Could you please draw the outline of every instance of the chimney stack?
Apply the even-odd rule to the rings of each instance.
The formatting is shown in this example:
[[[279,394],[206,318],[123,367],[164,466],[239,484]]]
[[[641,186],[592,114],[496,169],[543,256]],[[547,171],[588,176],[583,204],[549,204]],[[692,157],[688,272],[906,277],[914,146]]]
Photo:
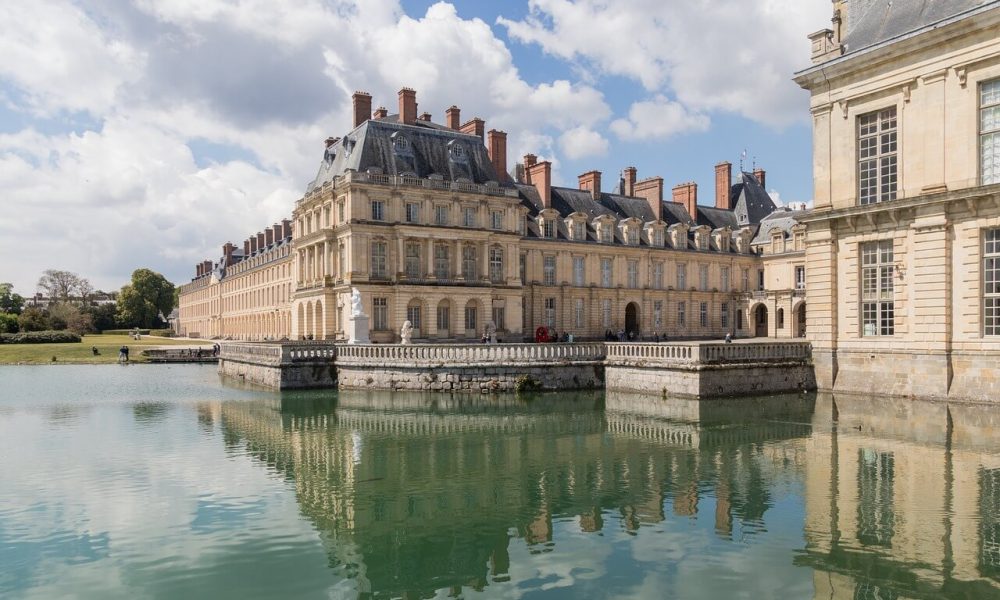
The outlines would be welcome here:
[[[461,126],[460,130],[462,133],[475,135],[483,139],[485,131],[485,121],[477,117]]]
[[[496,172],[499,183],[505,182],[508,178],[507,171],[506,140],[507,136],[506,132],[495,130],[490,130],[487,135],[487,149],[490,160]]]
[[[635,195],[635,187],[637,175],[637,169],[633,166],[625,168],[623,176],[625,184],[624,195],[631,197]],[[661,196],[662,194],[662,188],[661,190]]]
[[[601,171],[593,170],[578,176],[579,189],[583,191],[589,191],[595,201],[600,200],[601,192]]]
[[[258,239],[256,235],[250,236],[249,240],[250,246],[250,254],[256,254],[258,250]]]
[[[419,120],[426,122],[431,122],[432,118],[431,114],[427,112],[423,112],[419,117]]]
[[[251,240],[247,239],[245,240],[244,241],[244,253],[243,251],[244,258],[248,257],[251,254],[250,241]]]
[[[716,208],[727,210],[730,209],[729,203],[730,199],[731,177],[731,171],[732,167],[731,163],[725,161],[718,163],[715,167],[715,178]]]
[[[233,259],[233,252],[237,249],[231,242],[227,242],[223,247],[224,262],[224,266],[228,267],[234,264]]]
[[[206,275],[210,274],[213,266],[212,261],[208,260],[206,260],[203,264],[203,274]]]
[[[523,164],[525,176],[524,183],[531,185],[532,183],[531,173],[531,169],[537,162],[537,156],[532,154],[526,154],[523,159]]]
[[[446,110],[446,124],[448,128],[455,130],[460,130],[460,110],[457,106],[453,105]]]
[[[273,230],[270,228],[266,228],[264,231],[265,247],[269,247],[273,245],[275,241],[273,234]]]
[[[387,117],[388,115],[387,108],[380,106],[375,111],[373,114],[373,117],[378,119]]]
[[[256,238],[257,236],[258,249],[262,251],[266,249],[265,241],[265,237],[263,232],[258,232]]]
[[[200,263],[196,264],[196,278],[200,278],[203,274],[203,263]]]
[[[292,232],[291,221],[287,219],[283,219],[281,223],[283,239],[291,238]]]
[[[271,226],[273,238],[276,243],[280,243],[284,238],[283,234],[283,230],[281,224],[275,224]]]
[[[371,114],[372,98],[369,93],[361,91],[356,91],[353,96],[354,128],[367,121]]]
[[[417,116],[416,92],[412,89],[403,87],[398,93],[399,107],[399,122],[405,124],[411,124],[415,123]]]
[[[761,187],[766,189],[766,184],[765,182],[766,174],[764,169],[758,167],[753,170],[754,176],[757,180]]]
[[[340,139],[339,137],[328,137],[325,141],[325,147],[328,148],[337,143]]]
[[[527,168],[529,183],[535,186],[541,199],[543,209],[551,208],[551,164],[548,160],[538,163],[533,163],[532,166]]]
[[[693,221],[697,222],[697,184],[693,182],[679,184],[672,189],[673,197],[673,201],[682,204],[685,208]]]
[[[644,198],[649,205],[656,221],[662,220],[663,184],[663,179],[660,177],[651,177],[643,180],[637,183],[633,182],[633,191],[635,197]],[[626,177],[626,185],[628,185],[628,180]],[[635,169],[631,168],[634,174]]]

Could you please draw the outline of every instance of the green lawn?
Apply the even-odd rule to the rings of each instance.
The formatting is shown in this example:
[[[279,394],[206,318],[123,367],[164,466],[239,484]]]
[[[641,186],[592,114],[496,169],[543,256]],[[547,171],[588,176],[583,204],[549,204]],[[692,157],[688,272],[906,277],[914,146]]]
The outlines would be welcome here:
[[[0,364],[56,364],[60,363],[79,364],[93,364],[116,363],[119,349],[124,344],[130,348],[130,362],[145,362],[140,351],[148,347],[175,345],[194,347],[211,344],[211,342],[195,342],[188,340],[174,340],[170,338],[147,336],[142,336],[141,340],[137,341],[126,335],[86,335],[80,343],[38,344],[0,344]],[[100,354],[95,356],[92,351],[92,347],[96,347]]]

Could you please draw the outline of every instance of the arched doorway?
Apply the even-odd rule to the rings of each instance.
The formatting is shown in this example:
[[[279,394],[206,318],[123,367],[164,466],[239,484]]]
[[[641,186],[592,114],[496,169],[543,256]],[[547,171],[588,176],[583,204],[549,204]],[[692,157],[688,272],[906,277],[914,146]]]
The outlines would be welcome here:
[[[768,320],[767,307],[760,303],[753,311],[754,337],[768,337]]]
[[[794,310],[794,316],[795,330],[792,334],[796,337],[806,337],[806,306],[805,302],[801,302]]]
[[[637,337],[640,333],[639,309],[637,304],[635,302],[631,302],[626,305],[625,314],[625,330],[629,337],[634,333]]]

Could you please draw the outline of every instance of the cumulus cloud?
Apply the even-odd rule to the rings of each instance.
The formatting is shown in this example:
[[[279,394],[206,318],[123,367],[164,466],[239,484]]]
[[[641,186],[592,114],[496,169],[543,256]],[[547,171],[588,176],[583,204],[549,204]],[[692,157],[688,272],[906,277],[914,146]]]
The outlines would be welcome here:
[[[762,123],[779,127],[804,118],[807,97],[790,79],[790,73],[803,66],[808,54],[808,43],[803,32],[812,31],[829,16],[829,3],[817,1],[765,0],[749,3],[744,0],[704,0],[666,3],[661,0],[622,0],[611,4],[603,0],[530,0],[529,14],[521,20],[497,19],[515,40],[540,46],[545,52],[562,59],[578,62],[581,70],[627,77],[640,83],[649,92],[669,93],[692,111],[720,110],[732,112]]]
[[[566,157],[573,160],[587,157],[607,155],[609,142],[598,133],[586,127],[581,126],[564,132],[560,138],[559,142],[561,150]]]
[[[671,101],[665,97],[659,96],[652,100],[632,103],[627,119],[617,119],[611,123],[610,128],[618,137],[628,140],[662,140],[681,133],[704,131],[710,127],[710,119],[702,114],[693,113],[679,103]]]

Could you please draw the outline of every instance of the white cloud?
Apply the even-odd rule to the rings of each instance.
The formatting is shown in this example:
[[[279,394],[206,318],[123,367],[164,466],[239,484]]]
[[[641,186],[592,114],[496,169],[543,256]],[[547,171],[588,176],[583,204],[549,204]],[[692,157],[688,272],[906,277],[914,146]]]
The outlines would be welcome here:
[[[571,160],[595,156],[603,156],[607,154],[609,145],[607,140],[598,133],[586,127],[582,126],[564,132],[560,137],[559,144],[564,155]]]
[[[544,51],[556,57],[581,63],[579,69],[632,78],[650,92],[669,93],[691,110],[698,112],[717,110],[732,112],[768,125],[781,126],[804,119],[807,96],[790,80],[791,72],[806,65],[809,54],[805,34],[829,18],[830,4],[822,0],[761,0],[751,3],[741,0],[703,0],[692,2],[664,2],[660,0],[622,0],[612,3],[601,0],[529,0],[530,12],[523,20],[498,19],[514,39],[539,45]]]
[[[658,95],[653,101],[636,102],[630,107],[628,119],[617,119],[611,123],[610,128],[620,138],[628,140],[640,140],[665,139],[681,133],[704,131],[710,127],[710,119],[702,114],[693,113],[680,104]]]

